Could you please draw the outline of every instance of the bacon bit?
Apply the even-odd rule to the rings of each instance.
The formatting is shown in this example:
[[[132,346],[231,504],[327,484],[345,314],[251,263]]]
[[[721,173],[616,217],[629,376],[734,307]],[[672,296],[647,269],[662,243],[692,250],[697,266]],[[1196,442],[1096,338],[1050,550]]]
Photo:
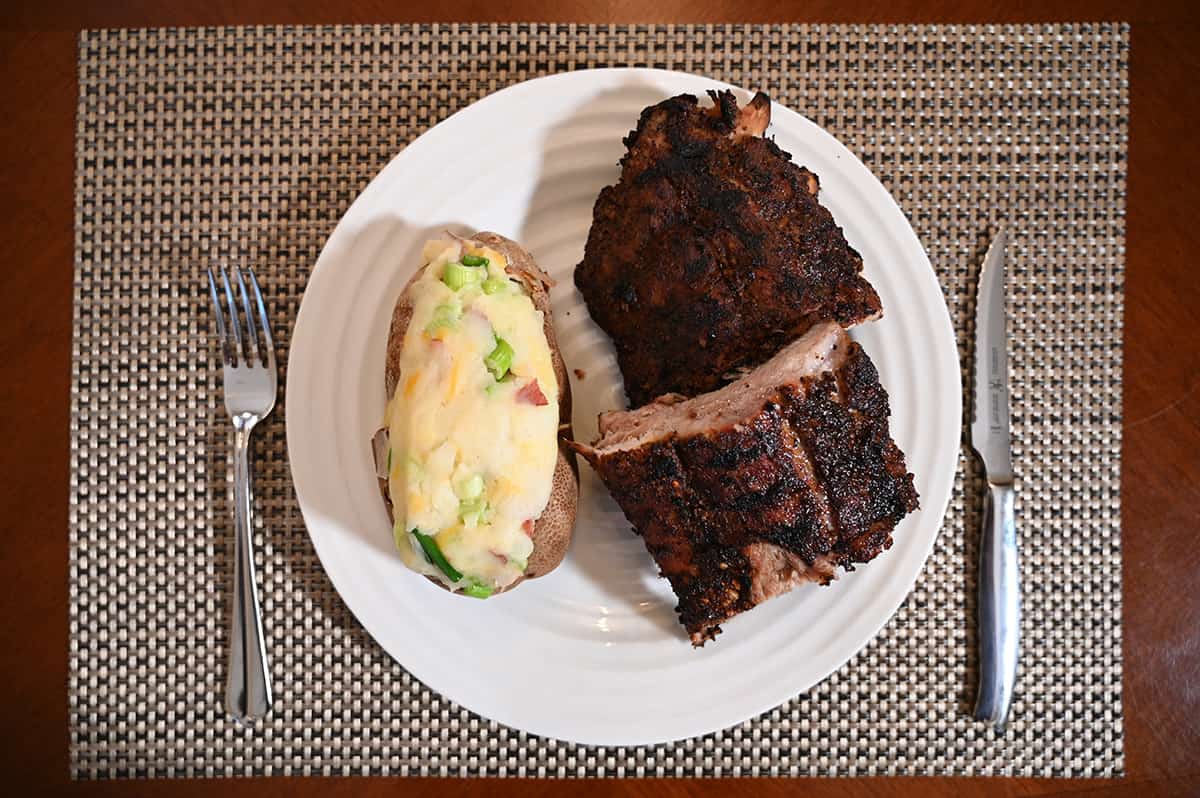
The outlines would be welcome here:
[[[522,529],[528,536],[532,538],[534,531],[534,519],[528,519],[522,523]]]
[[[536,406],[544,406],[549,404],[548,400],[540,388],[536,379],[532,379],[527,383],[516,393],[516,401],[532,404]]]
[[[586,374],[585,370],[576,367],[573,371],[575,375],[578,379],[582,380],[586,379]]]
[[[508,564],[509,559],[506,555],[489,549],[489,551],[492,555],[498,559],[501,564]]]

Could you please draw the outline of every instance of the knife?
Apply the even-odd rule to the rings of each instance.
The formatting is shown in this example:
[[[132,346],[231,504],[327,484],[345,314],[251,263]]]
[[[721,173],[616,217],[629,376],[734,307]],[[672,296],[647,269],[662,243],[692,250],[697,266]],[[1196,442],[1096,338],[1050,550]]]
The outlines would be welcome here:
[[[978,561],[978,628],[979,680],[974,718],[994,725],[998,733],[1004,729],[1015,686],[1020,632],[1020,611],[1016,532],[1014,519],[1005,312],[1005,265],[1006,233],[1001,231],[989,247],[979,279],[976,311],[974,409],[970,432],[971,444],[986,470],[987,490]]]

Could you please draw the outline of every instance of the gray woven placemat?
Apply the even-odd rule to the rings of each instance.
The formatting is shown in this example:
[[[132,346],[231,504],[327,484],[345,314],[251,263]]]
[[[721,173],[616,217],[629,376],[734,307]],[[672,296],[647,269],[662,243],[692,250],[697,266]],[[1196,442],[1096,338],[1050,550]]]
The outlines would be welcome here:
[[[1128,29],[1118,24],[1012,26],[592,26],[516,25],[88,31],[80,37],[70,531],[70,769],[75,777],[335,773],[574,776],[942,773],[1096,776],[1122,773],[1119,498],[1118,494]],[[935,266],[961,337],[972,309],[969,287],[983,249],[1001,219],[1015,235],[1011,253],[1012,385],[1025,587],[1021,684],[1009,732],[999,737],[967,720],[973,669],[973,536],[977,477],[963,467],[935,550],[909,599],[874,642],[818,688],[725,733],[660,747],[592,749],[537,738],[492,724],[426,690],[378,648],[345,609],[315,558],[292,493],[284,446],[285,401],[262,430],[257,448],[260,571],[277,704],[268,722],[254,732],[232,726],[219,709],[225,651],[224,605],[229,566],[226,423],[208,341],[209,311],[201,276],[210,263],[251,264],[269,290],[283,348],[311,266],[338,218],[377,171],[407,142],[455,110],[507,84],[550,72],[606,65],[646,65],[691,71],[765,91],[837,134],[885,182],[912,221]]]

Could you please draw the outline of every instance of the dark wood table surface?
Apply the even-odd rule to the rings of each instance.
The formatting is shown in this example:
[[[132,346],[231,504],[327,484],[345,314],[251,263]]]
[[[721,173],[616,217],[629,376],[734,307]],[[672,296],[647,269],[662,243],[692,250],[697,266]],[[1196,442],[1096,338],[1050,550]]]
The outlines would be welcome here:
[[[4,630],[0,656],[0,777],[4,794],[273,796],[278,795],[557,795],[561,793],[649,795],[973,796],[978,795],[1200,796],[1200,383],[1200,178],[1200,3],[1041,2],[812,0],[676,0],[588,2],[584,0],[441,0],[434,2],[367,0],[139,0],[8,2],[1,11],[0,194],[0,423],[3,457],[0,487],[0,626]],[[73,259],[73,142],[76,100],[76,39],[79,28],[232,24],[527,20],[595,22],[1022,22],[1121,20],[1132,22],[1122,481],[1124,576],[1124,706],[1127,776],[1120,780],[973,779],[929,778],[596,781],[581,782],[364,779],[277,779],[70,783],[67,777],[67,573],[68,441]]]

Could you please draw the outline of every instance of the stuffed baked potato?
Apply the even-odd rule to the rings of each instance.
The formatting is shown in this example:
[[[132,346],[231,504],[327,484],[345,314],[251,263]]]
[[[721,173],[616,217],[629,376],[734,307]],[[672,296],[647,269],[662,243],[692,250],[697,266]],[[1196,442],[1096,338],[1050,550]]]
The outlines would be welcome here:
[[[571,400],[566,369],[556,343],[548,297],[551,281],[521,246],[497,234],[483,232],[469,238],[454,237],[425,244],[422,265],[395,305],[388,338],[385,374],[388,401],[383,430],[376,442],[377,465],[400,556],[408,567],[453,592],[483,599],[514,587],[522,581],[549,573],[562,561],[570,541],[578,497],[578,475],[574,455],[562,442],[570,439]]]

